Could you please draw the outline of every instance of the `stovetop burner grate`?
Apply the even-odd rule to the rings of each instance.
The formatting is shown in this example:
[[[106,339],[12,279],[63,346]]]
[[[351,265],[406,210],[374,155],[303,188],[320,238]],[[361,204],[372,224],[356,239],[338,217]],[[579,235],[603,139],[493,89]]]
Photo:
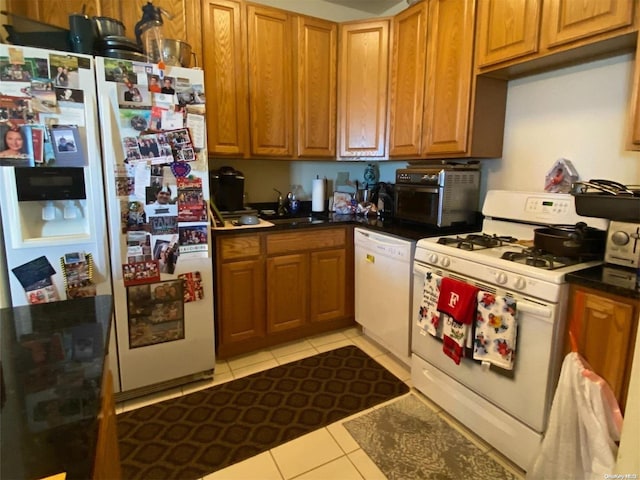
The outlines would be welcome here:
[[[501,258],[510,261],[548,270],[552,270],[592,260],[593,258],[578,257],[574,258],[563,256],[558,256],[533,247],[518,251],[512,251],[503,253]]]
[[[448,237],[439,238],[437,243],[445,245],[450,245],[456,248],[467,250],[475,250],[498,247],[516,242],[516,238],[509,236],[503,236],[483,234],[470,234],[463,237],[458,236],[454,238]]]

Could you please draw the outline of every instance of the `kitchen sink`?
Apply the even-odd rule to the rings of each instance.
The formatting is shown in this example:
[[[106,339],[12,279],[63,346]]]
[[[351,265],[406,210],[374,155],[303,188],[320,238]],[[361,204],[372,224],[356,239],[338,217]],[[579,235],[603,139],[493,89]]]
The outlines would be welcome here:
[[[295,225],[301,223],[321,223],[325,221],[319,218],[307,217],[285,217],[283,218],[270,218],[268,221],[277,225]]]
[[[310,216],[306,217],[283,217],[269,218],[267,221],[277,225],[282,224],[296,225],[297,224],[307,224],[320,223],[324,222],[324,220]]]

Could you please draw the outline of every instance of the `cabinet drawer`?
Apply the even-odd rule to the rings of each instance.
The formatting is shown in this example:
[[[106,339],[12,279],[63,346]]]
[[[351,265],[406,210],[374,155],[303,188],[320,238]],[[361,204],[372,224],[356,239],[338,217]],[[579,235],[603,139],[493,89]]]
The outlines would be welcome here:
[[[304,232],[273,234],[267,235],[267,254],[270,255],[304,250],[304,251],[316,249],[336,247],[344,246],[346,242],[346,231],[343,227],[333,229],[314,229],[310,231]]]
[[[256,256],[261,255],[261,244],[259,235],[241,235],[243,236],[221,238],[219,242],[219,253],[221,261]]]

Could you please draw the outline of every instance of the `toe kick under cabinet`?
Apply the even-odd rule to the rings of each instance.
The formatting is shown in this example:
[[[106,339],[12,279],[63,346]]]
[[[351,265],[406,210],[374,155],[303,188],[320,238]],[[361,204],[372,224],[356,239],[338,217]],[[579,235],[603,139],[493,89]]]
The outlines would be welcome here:
[[[349,226],[314,228],[283,232],[249,232],[215,237],[216,315],[217,357],[225,358],[315,334],[354,325],[353,290],[353,228]]]

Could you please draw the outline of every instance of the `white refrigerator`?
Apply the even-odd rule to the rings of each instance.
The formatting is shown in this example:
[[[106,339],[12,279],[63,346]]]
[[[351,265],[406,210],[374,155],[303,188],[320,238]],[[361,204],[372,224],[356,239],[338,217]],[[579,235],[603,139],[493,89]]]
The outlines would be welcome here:
[[[73,299],[84,296],[112,294],[111,275],[105,208],[94,61],[92,57],[36,48],[0,44],[0,209],[3,244],[0,281],[6,307]],[[117,354],[109,355],[109,363],[114,375],[114,389],[120,390]],[[110,352],[118,351],[113,335],[110,339]],[[63,139],[70,145],[64,150],[55,142]],[[66,82],[56,81],[60,72],[66,72]],[[16,154],[14,142],[19,137],[20,147]]]
[[[96,57],[95,61],[103,160],[103,168],[115,313],[115,321],[122,397],[137,395],[211,375],[215,366],[214,343],[214,314],[210,227],[207,203],[209,195],[204,96],[204,75],[202,70],[168,66],[162,70],[156,65]]]
[[[0,48],[0,201],[5,265],[1,281],[10,293],[12,305],[63,300],[88,295],[113,294],[115,310],[109,357],[116,393],[124,399],[211,375],[215,365],[211,243],[207,202],[209,195],[202,70],[167,67],[162,71],[155,65],[3,44]],[[11,149],[19,135],[23,141],[18,154]],[[156,93],[153,82],[166,89]]]
[[[27,47],[0,44],[0,207],[4,245],[5,268],[2,277],[8,283],[11,305],[15,306],[74,298],[79,296],[111,294],[111,285],[101,155],[94,66],[92,57]],[[69,70],[67,86],[56,85],[55,78],[58,68]],[[75,149],[63,151],[54,143],[56,138],[61,141],[65,137]],[[18,139],[20,147],[14,154],[12,138]],[[66,91],[73,95],[64,100]]]

